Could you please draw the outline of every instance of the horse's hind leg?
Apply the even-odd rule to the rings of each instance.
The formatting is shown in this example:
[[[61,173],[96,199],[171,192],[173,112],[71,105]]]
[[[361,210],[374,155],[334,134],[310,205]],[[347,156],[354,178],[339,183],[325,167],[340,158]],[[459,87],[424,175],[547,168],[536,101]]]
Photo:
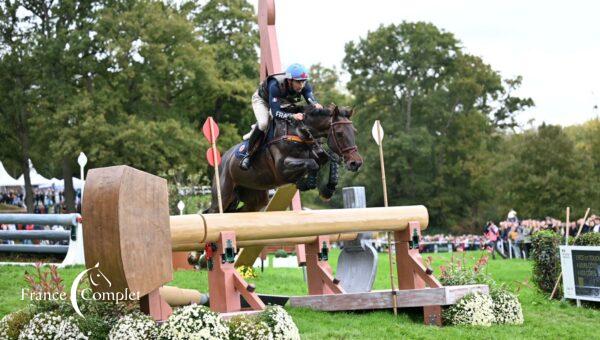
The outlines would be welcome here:
[[[244,188],[239,188],[238,191],[239,198],[245,205],[236,211],[243,212],[255,212],[260,210],[267,206],[268,202],[268,190],[256,190]]]

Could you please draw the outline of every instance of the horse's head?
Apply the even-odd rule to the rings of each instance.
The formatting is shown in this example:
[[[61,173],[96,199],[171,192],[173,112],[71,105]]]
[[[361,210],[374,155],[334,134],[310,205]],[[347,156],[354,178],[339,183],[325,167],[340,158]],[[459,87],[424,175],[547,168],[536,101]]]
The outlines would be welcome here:
[[[328,135],[328,145],[330,149],[343,158],[347,169],[354,172],[358,171],[362,165],[363,161],[362,157],[359,153],[356,144],[355,132],[356,131],[351,120],[350,119],[355,110],[347,108],[340,108],[334,105],[332,109],[332,118],[330,128]]]
[[[350,119],[354,110],[349,108],[341,107],[332,104],[321,110],[315,109],[311,105],[311,108],[305,111],[305,123],[309,128],[314,136],[327,137],[327,142],[330,149],[344,160],[347,169],[356,172],[361,166],[363,161],[355,142],[355,130]]]

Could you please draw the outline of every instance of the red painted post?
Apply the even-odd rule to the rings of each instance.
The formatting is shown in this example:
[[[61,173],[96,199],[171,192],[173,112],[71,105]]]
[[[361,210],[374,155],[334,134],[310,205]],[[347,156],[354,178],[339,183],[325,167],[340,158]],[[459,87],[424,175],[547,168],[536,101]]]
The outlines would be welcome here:
[[[332,270],[327,261],[328,255],[328,251],[330,247],[328,236],[318,236],[316,241],[306,245],[306,264],[308,287],[309,295],[342,294],[345,292],[337,280],[332,276]]]
[[[172,309],[160,295],[158,288],[146,295],[140,298],[140,310],[144,313],[152,317],[156,321],[163,321],[167,319],[172,313]]]
[[[269,75],[282,72],[282,71],[275,25],[275,5],[274,0],[259,0],[258,9],[258,16],[260,39],[260,47],[261,53],[260,58],[261,62],[260,71],[260,81],[264,80]]]
[[[230,231],[220,232],[220,236],[216,244],[216,249],[213,253],[211,258],[206,259],[210,261],[208,274],[209,284],[210,307],[212,311],[224,313],[241,311],[241,303],[240,296],[244,295],[244,298],[254,310],[261,310],[266,307],[254,291],[254,287],[248,285],[239,274],[234,267],[234,257],[237,249],[236,244],[235,233]]]
[[[395,232],[396,248],[396,256],[398,279],[398,290],[421,289],[426,289],[426,284],[431,288],[435,288],[443,286],[428,271],[423,264],[422,258],[419,252],[418,240],[422,237],[419,222],[410,222],[408,226],[405,230]],[[441,306],[423,306],[424,318],[424,323],[428,325],[434,325],[441,326]]]

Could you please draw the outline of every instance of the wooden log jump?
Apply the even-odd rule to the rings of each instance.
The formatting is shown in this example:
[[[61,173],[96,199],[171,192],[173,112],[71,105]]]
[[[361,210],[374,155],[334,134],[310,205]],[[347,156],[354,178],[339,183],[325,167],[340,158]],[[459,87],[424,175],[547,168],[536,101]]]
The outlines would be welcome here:
[[[95,291],[108,292],[121,292],[126,289],[142,296],[141,307],[157,319],[165,319],[170,312],[160,295],[159,288],[172,280],[172,250],[194,250],[203,245],[209,262],[210,308],[221,313],[241,311],[240,296],[255,310],[263,309],[264,305],[252,285],[247,284],[234,268],[238,242],[268,242],[274,239],[289,238],[302,238],[307,242],[307,262],[309,295],[345,294],[327,263],[330,235],[368,231],[395,231],[396,237],[399,288],[405,290],[442,287],[429,270],[424,266],[414,242],[428,223],[427,209],[423,206],[328,210],[169,216],[167,185],[166,180],[126,166],[117,166],[90,170],[85,188],[86,198],[83,202],[85,252],[86,264],[89,268],[99,263],[99,268],[113,284],[94,286]],[[425,307],[426,323],[440,324],[440,305],[448,299],[436,300],[439,304]],[[431,289],[431,294],[441,294]]]
[[[171,216],[170,221],[170,227],[173,248],[180,250],[192,250],[197,249],[197,245],[209,242],[216,242],[221,232],[231,230],[235,231],[237,240],[239,241],[302,237],[343,233],[355,233],[361,231],[393,231],[407,228],[408,222],[415,221],[426,227],[428,222],[427,209],[423,206],[404,206],[402,207],[350,209],[338,209],[303,211],[291,211],[236,213]]]

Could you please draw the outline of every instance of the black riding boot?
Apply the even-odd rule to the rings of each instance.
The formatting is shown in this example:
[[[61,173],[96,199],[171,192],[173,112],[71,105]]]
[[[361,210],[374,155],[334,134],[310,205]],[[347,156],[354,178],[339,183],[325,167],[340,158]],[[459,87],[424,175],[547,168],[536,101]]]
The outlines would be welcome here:
[[[247,155],[244,157],[240,163],[240,168],[245,171],[250,168],[252,159],[256,151],[257,151],[264,136],[264,132],[256,127],[253,131],[249,138]]]

